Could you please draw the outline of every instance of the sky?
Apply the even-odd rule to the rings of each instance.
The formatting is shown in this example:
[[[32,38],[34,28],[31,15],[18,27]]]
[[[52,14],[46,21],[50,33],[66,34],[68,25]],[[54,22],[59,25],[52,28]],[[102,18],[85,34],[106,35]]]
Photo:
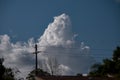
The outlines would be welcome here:
[[[30,38],[34,38],[36,41],[42,37],[40,36],[51,36],[47,34],[43,34],[48,31],[45,30],[48,29],[50,23],[54,24],[55,16],[59,18],[64,18],[64,16],[59,17],[61,16],[59,15],[65,14],[65,16],[70,16],[67,18],[65,17],[65,20],[70,20],[70,25],[72,29],[67,33],[65,29],[65,34],[71,33],[75,35],[67,35],[70,36],[69,39],[62,35],[63,38],[57,38],[59,39],[63,39],[63,41],[69,40],[72,41],[71,37],[72,37],[75,36],[77,37],[72,40],[78,43],[77,46],[79,43],[81,47],[82,42],[84,42],[86,48],[86,44],[90,49],[89,53],[95,58],[95,61],[100,61],[104,58],[111,58],[113,51],[116,47],[120,45],[120,36],[119,38],[120,30],[120,1],[118,0],[75,0],[77,1],[69,0],[51,0],[53,1],[47,0],[0,0],[0,29],[1,41],[4,37],[6,42],[7,40],[9,44],[12,45],[12,44],[17,45],[17,49],[18,47],[18,43],[16,42],[20,42],[20,45],[23,45],[23,43],[28,42]],[[40,45],[44,42],[38,41],[38,44]],[[19,46],[20,50],[23,46]],[[51,31],[54,31],[54,27],[52,29]],[[68,66],[69,64],[68,65],[64,65],[64,66]],[[58,18],[58,22],[59,24],[59,20]],[[54,46],[56,45],[52,45],[52,47]],[[48,43],[52,43],[52,40],[51,42]],[[10,37],[10,42],[9,40]],[[2,40],[1,43],[2,45]],[[62,44],[57,44],[60,45]]]
[[[30,38],[33,37],[37,38],[41,35],[42,35],[45,29],[49,23],[53,21],[53,17],[61,14],[64,13],[68,14],[72,20],[73,32],[79,35],[78,38],[78,40],[84,41],[93,48],[95,48],[102,49],[100,48],[108,49],[112,49],[116,47],[120,42],[120,38],[118,37],[120,28],[120,5],[119,1],[115,0],[91,0],[93,1],[87,0],[81,0],[77,1],[67,0],[64,1],[64,0],[57,1],[57,0],[50,1],[46,0],[34,0],[36,1],[28,0],[9,0],[1,0],[0,3],[0,28],[0,34],[7,34],[13,37],[12,41],[16,42],[17,41],[27,41],[29,37]]]

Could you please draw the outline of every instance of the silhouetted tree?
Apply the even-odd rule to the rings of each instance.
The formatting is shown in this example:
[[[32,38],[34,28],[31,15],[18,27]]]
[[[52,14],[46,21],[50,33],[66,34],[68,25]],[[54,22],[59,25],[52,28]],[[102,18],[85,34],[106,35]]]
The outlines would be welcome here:
[[[12,69],[10,68],[8,68],[4,67],[3,62],[4,62],[4,58],[0,58],[0,80],[15,80],[14,74]]]
[[[0,58],[0,79],[3,80],[3,76],[5,72],[5,67],[3,65],[4,59],[2,58]]]
[[[120,61],[120,47],[117,47],[115,51],[114,49],[113,57],[114,58],[112,58],[114,62],[116,62]]]
[[[77,73],[76,77],[77,76],[82,77],[83,76],[82,73]]]
[[[104,77],[109,75],[114,76],[120,77],[120,47],[117,47],[116,50],[114,50],[112,59],[104,59],[102,64],[94,64],[91,69],[91,72],[88,74],[91,76],[100,76]]]
[[[37,72],[38,72],[38,76],[50,76],[50,74],[49,73],[42,70],[43,69],[38,69]],[[26,78],[28,80],[35,80],[35,70],[34,70],[30,72]]]

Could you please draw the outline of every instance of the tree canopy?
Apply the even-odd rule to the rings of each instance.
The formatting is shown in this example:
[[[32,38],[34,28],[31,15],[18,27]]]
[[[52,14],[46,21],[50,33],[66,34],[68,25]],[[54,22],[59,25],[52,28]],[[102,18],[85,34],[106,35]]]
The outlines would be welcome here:
[[[47,72],[42,70],[43,69],[37,69],[37,76],[50,76],[50,73]],[[28,75],[26,78],[28,80],[35,80],[35,70],[32,70]]]
[[[114,76],[120,77],[120,47],[117,47],[113,52],[113,54],[112,59],[104,59],[102,64],[98,63],[99,64],[94,64],[91,68],[91,70],[89,74],[90,76],[94,76],[105,77],[111,76],[112,77],[116,77]]]
[[[15,80],[15,78],[13,70],[11,68],[7,68],[3,65],[4,59],[5,58],[0,58],[0,80]]]

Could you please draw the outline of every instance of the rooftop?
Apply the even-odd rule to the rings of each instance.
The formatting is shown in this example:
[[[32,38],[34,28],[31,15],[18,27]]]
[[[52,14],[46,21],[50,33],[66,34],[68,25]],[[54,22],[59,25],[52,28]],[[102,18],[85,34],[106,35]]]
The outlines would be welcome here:
[[[89,77],[75,76],[40,76],[42,77],[37,77],[36,80],[117,80],[113,78],[109,78],[105,77],[107,78],[94,77]]]

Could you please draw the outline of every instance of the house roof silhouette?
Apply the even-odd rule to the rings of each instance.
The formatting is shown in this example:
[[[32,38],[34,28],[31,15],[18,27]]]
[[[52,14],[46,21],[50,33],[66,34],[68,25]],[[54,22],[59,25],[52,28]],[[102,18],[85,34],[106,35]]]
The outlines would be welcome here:
[[[42,77],[37,77],[36,80],[117,80],[113,78],[107,78],[109,77],[104,78],[98,77],[91,77],[77,76],[40,76]]]

